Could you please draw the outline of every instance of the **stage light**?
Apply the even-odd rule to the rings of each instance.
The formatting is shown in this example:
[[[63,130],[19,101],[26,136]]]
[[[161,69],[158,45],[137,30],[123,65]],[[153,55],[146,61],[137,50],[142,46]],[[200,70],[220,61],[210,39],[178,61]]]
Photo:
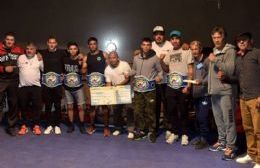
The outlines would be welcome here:
[[[113,51],[117,51],[117,48],[118,44],[117,40],[110,40],[106,42],[105,47],[107,53],[108,51],[108,53]]]

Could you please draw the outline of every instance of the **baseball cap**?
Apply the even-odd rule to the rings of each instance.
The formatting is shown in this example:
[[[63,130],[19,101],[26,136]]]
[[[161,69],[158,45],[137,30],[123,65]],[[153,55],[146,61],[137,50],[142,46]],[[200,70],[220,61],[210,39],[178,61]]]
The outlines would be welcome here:
[[[158,32],[164,32],[165,31],[163,27],[164,26],[155,26],[153,30],[153,33]]]
[[[172,30],[170,33],[170,37],[176,36],[174,37],[181,37],[181,32],[177,30]]]

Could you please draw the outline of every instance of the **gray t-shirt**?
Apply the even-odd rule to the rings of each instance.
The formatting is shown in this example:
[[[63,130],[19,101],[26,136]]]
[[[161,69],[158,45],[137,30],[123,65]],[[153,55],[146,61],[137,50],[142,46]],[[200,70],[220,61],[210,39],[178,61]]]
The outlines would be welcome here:
[[[169,73],[176,72],[178,72],[184,75],[185,76],[187,76],[188,72],[188,65],[194,63],[193,58],[190,50],[184,50],[180,48],[181,49],[176,50],[172,50],[165,56],[164,60],[165,64],[169,66]]]

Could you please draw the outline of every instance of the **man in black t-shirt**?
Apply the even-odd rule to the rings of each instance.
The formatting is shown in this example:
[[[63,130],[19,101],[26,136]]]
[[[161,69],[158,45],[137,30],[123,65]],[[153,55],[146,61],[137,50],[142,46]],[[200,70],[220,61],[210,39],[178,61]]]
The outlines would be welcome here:
[[[43,99],[45,106],[45,112],[47,116],[47,127],[44,132],[44,134],[49,134],[54,130],[55,134],[61,134],[60,124],[61,120],[61,110],[62,88],[62,78],[61,74],[63,73],[64,69],[63,59],[66,55],[66,54],[65,50],[57,49],[57,47],[58,43],[56,38],[54,37],[49,37],[47,41],[47,43],[48,49],[43,50],[39,51],[41,54],[43,58],[44,65],[44,69],[42,79],[43,87],[42,92],[43,90]],[[55,110],[52,115],[52,107],[54,103]]]

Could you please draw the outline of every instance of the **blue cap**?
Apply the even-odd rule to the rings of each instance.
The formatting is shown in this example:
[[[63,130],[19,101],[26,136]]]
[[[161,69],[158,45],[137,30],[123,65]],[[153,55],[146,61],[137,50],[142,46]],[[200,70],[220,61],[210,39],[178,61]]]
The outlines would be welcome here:
[[[181,32],[177,30],[174,30],[170,32],[170,37],[174,37],[173,36],[177,37],[181,37]]]

